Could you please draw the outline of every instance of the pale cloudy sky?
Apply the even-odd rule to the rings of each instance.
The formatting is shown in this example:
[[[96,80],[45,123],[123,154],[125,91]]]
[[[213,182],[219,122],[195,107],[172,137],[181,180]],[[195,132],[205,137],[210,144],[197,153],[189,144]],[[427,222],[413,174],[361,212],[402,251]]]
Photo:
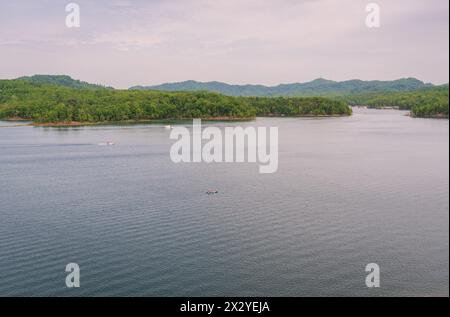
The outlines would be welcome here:
[[[283,83],[308,81],[320,77],[336,80],[359,79],[373,79],[388,80],[403,77],[416,77],[426,82],[445,83],[449,81],[449,0],[168,0],[80,0],[76,1],[54,0],[0,0],[0,78],[13,78],[24,75],[41,74],[66,74],[78,79],[124,88],[138,84],[154,84],[187,80],[211,81],[215,80],[238,84],[247,83],[273,85]],[[65,25],[66,14],[65,7],[70,1],[79,4],[81,11],[81,27],[68,29]],[[369,2],[377,2],[381,9],[381,27],[369,29],[365,24],[366,15],[365,8]]]

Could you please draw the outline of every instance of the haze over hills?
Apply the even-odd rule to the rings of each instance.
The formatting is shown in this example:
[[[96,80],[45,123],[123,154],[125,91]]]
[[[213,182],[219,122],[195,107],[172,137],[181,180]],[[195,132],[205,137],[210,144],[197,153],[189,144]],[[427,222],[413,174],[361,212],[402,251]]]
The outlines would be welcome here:
[[[390,81],[374,81],[352,80],[339,82],[320,78],[309,82],[302,83],[282,84],[277,86],[249,85],[231,85],[220,82],[205,82],[189,81],[174,83],[170,83],[154,86],[134,86],[129,89],[142,90],[183,91],[210,91],[232,96],[331,96],[357,94],[375,92],[387,92],[410,91],[433,86],[432,84],[427,84],[415,78],[406,78]]]
[[[128,89],[133,90],[177,91],[206,91],[219,93],[231,96],[258,96],[262,97],[279,96],[328,96],[333,97],[340,96],[357,95],[382,92],[384,93],[395,92],[405,92],[436,87],[442,87],[423,82],[415,78],[406,78],[390,81],[376,81],[351,80],[339,82],[320,78],[309,82],[302,83],[282,84],[275,86],[253,85],[232,85],[216,81],[210,82],[187,81],[175,83],[166,83],[161,85],[151,86],[135,86]],[[16,78],[22,80],[36,84],[55,85],[78,89],[114,89],[114,88],[74,79],[66,75],[34,75]]]

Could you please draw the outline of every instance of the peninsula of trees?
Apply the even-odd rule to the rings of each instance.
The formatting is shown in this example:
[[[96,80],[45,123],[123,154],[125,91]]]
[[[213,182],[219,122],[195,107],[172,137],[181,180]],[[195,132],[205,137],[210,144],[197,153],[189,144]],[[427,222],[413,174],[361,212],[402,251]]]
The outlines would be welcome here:
[[[17,80],[0,80],[0,119],[15,119],[30,120],[36,123],[65,123],[69,124],[156,120],[173,120],[199,118],[213,120],[234,120],[251,119],[257,116],[326,116],[351,115],[351,108],[344,102],[320,97],[298,98],[256,98],[227,96],[216,93],[199,91],[195,92],[171,92],[127,90],[116,90],[103,87],[79,87],[73,88],[68,85],[61,85],[57,83],[40,83],[33,80],[19,79]]]

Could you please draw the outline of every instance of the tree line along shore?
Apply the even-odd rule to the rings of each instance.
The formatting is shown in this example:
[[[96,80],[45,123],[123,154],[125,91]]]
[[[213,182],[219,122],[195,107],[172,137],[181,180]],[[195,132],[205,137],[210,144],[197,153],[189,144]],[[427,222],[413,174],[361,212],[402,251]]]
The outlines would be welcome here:
[[[208,120],[243,120],[252,119],[258,116],[324,116],[351,115],[352,111],[345,102],[321,97],[295,98],[279,97],[275,98],[263,97],[234,97],[208,92],[171,92],[103,89],[77,89],[53,85],[38,84],[20,80],[0,80],[0,119],[13,119],[30,120],[38,124],[63,123],[77,124],[82,123],[91,123],[158,120],[179,120],[197,118]]]
[[[31,120],[37,125],[71,125],[94,124],[113,122],[134,122],[164,120],[186,120],[197,118],[208,120],[249,120],[259,116],[347,116],[352,114],[351,105],[362,105],[374,108],[391,107],[410,110],[413,117],[448,118],[448,85],[434,87],[412,91],[360,94],[341,96],[317,97],[247,97],[231,96],[205,91],[185,91],[181,92],[142,90],[117,90],[107,87],[83,85],[68,87],[63,85],[43,83],[21,79],[15,80],[0,80],[0,120]]]

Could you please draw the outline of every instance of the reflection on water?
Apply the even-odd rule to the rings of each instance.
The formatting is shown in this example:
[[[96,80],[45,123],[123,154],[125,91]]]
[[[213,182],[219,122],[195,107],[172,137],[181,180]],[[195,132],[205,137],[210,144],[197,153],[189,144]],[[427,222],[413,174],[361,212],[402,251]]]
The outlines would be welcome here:
[[[279,168],[277,174],[259,175],[256,164],[175,164],[170,161],[169,150],[172,144],[166,124],[61,128],[14,127],[0,130],[0,295],[106,295],[190,296],[203,295],[245,296],[408,295],[449,295],[448,229],[449,185],[449,120],[412,119],[400,111],[355,109],[355,115],[347,118],[259,118],[254,122],[210,123],[220,127],[235,125],[279,126]],[[373,261],[381,266],[381,289],[366,289],[364,267]],[[79,263],[81,270],[81,288],[65,289],[65,265],[70,262]],[[204,194],[211,187],[219,192],[215,195]],[[106,142],[114,142],[115,146],[98,146]]]

